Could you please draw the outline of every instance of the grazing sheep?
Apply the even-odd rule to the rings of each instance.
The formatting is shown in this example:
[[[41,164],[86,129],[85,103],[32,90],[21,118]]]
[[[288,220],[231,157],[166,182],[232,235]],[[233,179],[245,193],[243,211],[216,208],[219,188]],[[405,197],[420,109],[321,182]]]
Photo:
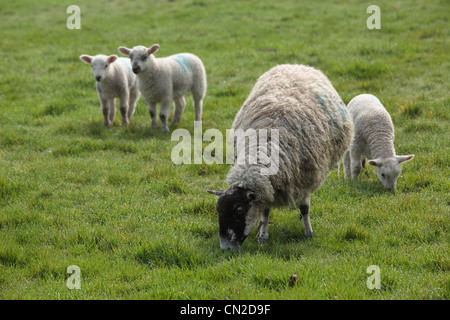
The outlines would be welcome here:
[[[279,132],[278,146],[273,144],[278,140],[267,142],[271,150],[279,149],[278,171],[274,174],[263,176],[261,168],[268,165],[263,163],[251,164],[235,164],[227,174],[228,191],[207,191],[219,196],[216,207],[219,214],[220,244],[222,249],[232,249],[239,248],[259,218],[260,222],[258,227],[260,243],[268,239],[268,222],[270,208],[289,205],[293,207],[298,205],[302,216],[305,236],[310,238],[313,234],[309,218],[310,202],[311,194],[321,186],[330,170],[339,160],[350,145],[353,134],[353,124],[343,102],[326,76],[314,68],[301,65],[279,65],[264,73],[258,80],[249,96],[237,114],[233,124],[233,129],[273,129]]]
[[[184,96],[189,90],[192,94],[194,103],[195,115],[195,121],[201,121],[203,99],[205,96],[207,86],[205,69],[201,60],[196,56],[190,53],[182,53],[163,58],[155,58],[154,54],[159,48],[159,44],[155,44],[148,48],[141,46],[136,46],[131,49],[124,47],[117,48],[122,54],[129,55],[132,63],[132,70],[138,77],[139,88],[148,105],[152,123],[152,128],[158,128],[156,113],[156,104],[161,103],[159,116],[162,124],[162,130],[169,133],[168,122],[168,118],[171,104],[173,99],[175,105],[174,118],[172,124],[178,124],[180,120],[186,104]]]
[[[345,154],[343,159],[345,178],[357,178],[365,164],[366,158],[370,159],[367,164],[374,166],[376,174],[386,189],[395,189],[398,177],[401,171],[401,163],[411,160],[415,155],[396,156],[394,145],[394,126],[389,114],[379,100],[375,96],[368,94],[362,94],[353,98],[349,103],[347,108],[352,116],[354,125],[354,138],[349,149]]]
[[[90,55],[81,55],[80,58],[82,61],[91,65],[93,74],[96,81],[96,86],[104,117],[104,126],[112,127],[116,109],[115,98],[120,98],[120,110],[122,117],[122,126],[127,126],[135,110],[136,103],[140,95],[137,83],[137,78],[131,71],[131,67],[130,60],[126,58],[119,58],[115,55],[108,56],[104,55],[88,56]]]

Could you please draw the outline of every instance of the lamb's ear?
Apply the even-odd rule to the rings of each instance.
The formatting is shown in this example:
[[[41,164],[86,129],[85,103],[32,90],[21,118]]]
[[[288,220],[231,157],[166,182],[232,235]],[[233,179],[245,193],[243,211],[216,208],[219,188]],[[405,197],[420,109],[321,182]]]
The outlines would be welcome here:
[[[253,191],[248,191],[247,194],[248,199],[252,202],[259,201],[261,199],[261,195],[259,193],[251,192]]]
[[[398,163],[402,163],[410,160],[415,156],[413,155],[405,155],[401,156],[396,156],[396,159]]]
[[[81,61],[86,62],[84,63],[90,64],[92,60],[93,57],[88,55],[81,55],[80,57]]]
[[[125,55],[129,55],[131,51],[131,49],[121,46],[118,49],[119,52]]]
[[[112,55],[108,57],[108,63],[112,63],[118,59],[118,56],[116,55]]]
[[[368,162],[367,163],[372,166],[380,166],[382,165],[379,159],[376,159],[372,160],[368,160]]]
[[[152,46],[148,48],[148,52],[149,54],[153,54],[157,52],[159,48],[159,44],[156,44],[152,45]]]
[[[208,193],[213,194],[214,194],[220,197],[220,196],[224,194],[225,192],[224,190],[216,191],[211,190],[207,190]]]

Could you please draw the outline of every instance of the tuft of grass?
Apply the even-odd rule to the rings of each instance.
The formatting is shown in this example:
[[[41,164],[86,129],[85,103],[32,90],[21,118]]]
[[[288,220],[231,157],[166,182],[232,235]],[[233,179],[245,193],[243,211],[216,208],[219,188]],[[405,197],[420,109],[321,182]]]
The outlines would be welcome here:
[[[408,103],[410,104],[402,105],[398,105],[399,109],[399,113],[401,113],[401,114],[411,118],[416,118],[422,114],[422,112],[423,108],[418,104],[412,103]]]
[[[137,261],[149,266],[150,268],[165,267],[176,267],[184,269],[188,269],[195,268],[207,262],[204,256],[194,248],[187,243],[176,242],[172,243],[172,242],[161,241],[159,242],[153,243],[149,246],[145,246],[137,251],[134,255]]]

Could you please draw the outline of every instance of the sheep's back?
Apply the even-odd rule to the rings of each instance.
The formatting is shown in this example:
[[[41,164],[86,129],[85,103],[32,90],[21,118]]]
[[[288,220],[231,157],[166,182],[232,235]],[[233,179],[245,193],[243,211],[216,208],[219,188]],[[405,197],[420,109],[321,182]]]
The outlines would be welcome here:
[[[395,152],[393,148],[394,134],[394,126],[391,118],[388,112],[379,100],[379,99],[370,94],[362,94],[353,98],[349,103],[347,108],[353,120],[355,135],[355,141],[361,144],[365,143],[366,145],[358,147],[366,152],[366,156],[371,157],[381,156],[383,153],[389,154]]]
[[[381,129],[394,132],[394,128],[391,117],[380,101],[375,96],[368,94],[362,94],[353,98],[349,103],[347,108],[351,115],[355,126],[355,132],[360,131],[361,134],[375,129],[379,130]]]

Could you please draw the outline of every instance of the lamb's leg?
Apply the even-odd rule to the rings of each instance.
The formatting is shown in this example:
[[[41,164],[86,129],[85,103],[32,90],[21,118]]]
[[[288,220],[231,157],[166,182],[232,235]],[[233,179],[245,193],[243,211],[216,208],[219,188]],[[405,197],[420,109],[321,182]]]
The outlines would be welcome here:
[[[162,99],[161,104],[159,116],[161,121],[162,127],[162,131],[167,132],[169,132],[170,131],[168,125],[168,118],[170,110],[171,102],[172,104],[172,98],[167,98],[163,100]]]
[[[201,121],[202,117],[202,112],[203,98],[205,97],[207,84],[206,81],[206,76],[203,65],[201,63],[197,67],[197,72],[195,77],[193,80],[193,85],[191,89],[194,105],[195,117],[195,121]]]
[[[158,128],[158,124],[156,114],[156,103],[151,102],[149,103],[148,104],[149,114],[150,114],[152,125],[151,123],[151,128],[156,129]]]
[[[362,168],[361,159],[361,155],[358,153],[354,152],[350,154],[351,162],[351,173],[352,179],[358,178]]]
[[[309,194],[306,198],[300,201],[299,206],[300,211],[304,226],[304,236],[308,238],[314,236],[310,221],[310,198]]]
[[[109,104],[107,100],[106,99],[100,98],[101,105],[102,111],[104,118],[104,123],[103,121],[104,126],[110,127],[112,126],[112,122],[110,125],[109,116]]]
[[[108,115],[109,119],[110,127],[112,127],[116,111],[116,104],[115,99],[110,99],[109,101],[108,99],[109,111]]]
[[[140,94],[137,86],[136,86],[132,88],[130,92],[129,103],[128,116],[128,120],[130,121],[134,114],[136,105]]]
[[[202,115],[202,107],[203,101],[202,103],[202,98],[199,97],[195,95],[193,95],[194,107],[195,117],[195,121],[201,121]]]
[[[128,92],[123,94],[122,94],[120,98],[120,110],[122,118],[122,123],[121,121],[122,126],[128,126],[129,122],[128,116],[128,112],[129,104],[128,106],[130,94]]]
[[[268,230],[269,218],[270,208],[265,208],[262,215],[261,214],[260,222],[257,229],[258,229],[258,241],[259,243],[263,243],[267,241],[269,237]]]
[[[185,100],[184,96],[174,99],[175,108],[174,113],[174,118],[172,122],[173,125],[177,125],[180,121],[182,115],[184,111],[186,103]]]
[[[350,152],[348,151],[344,153],[343,161],[344,173],[345,179],[350,179],[351,177],[351,165]]]

